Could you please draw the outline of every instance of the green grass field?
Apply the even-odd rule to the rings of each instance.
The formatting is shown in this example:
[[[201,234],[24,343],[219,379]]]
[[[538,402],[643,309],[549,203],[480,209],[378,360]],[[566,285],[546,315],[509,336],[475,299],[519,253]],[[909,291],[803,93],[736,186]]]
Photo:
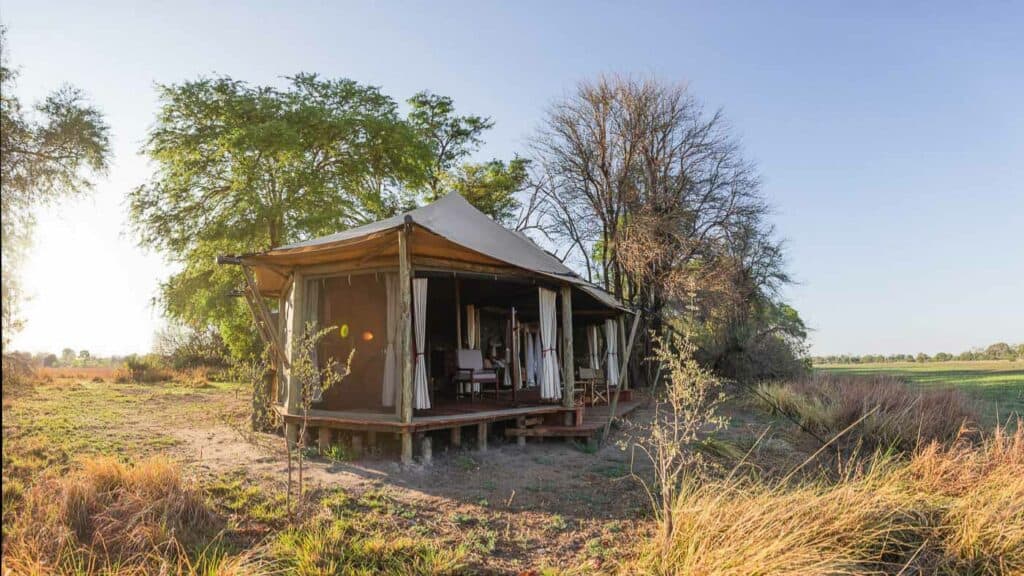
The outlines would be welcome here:
[[[844,374],[888,374],[902,378],[913,384],[921,386],[956,387],[984,404],[985,416],[993,423],[997,417],[1002,420],[1014,413],[1024,416],[1024,363],[1005,361],[952,361],[948,362],[915,363],[909,362],[854,364],[830,364],[816,365],[815,369]]]

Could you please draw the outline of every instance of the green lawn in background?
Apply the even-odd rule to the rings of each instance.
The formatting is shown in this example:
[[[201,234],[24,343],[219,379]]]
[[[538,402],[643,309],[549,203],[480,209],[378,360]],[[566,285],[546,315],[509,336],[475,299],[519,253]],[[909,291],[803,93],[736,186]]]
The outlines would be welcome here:
[[[1015,413],[1024,417],[1024,362],[1002,361],[951,361],[922,363],[908,362],[849,364],[828,364],[816,365],[814,369],[843,374],[859,374],[863,375],[882,374],[893,375],[920,386],[956,387],[972,397],[984,403],[985,416],[992,423],[997,418],[1004,423],[1008,416]]]

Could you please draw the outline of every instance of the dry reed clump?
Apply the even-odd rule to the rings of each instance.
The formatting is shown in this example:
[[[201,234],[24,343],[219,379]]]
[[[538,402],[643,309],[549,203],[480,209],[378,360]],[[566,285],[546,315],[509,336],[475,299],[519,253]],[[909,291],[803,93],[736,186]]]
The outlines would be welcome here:
[[[200,549],[215,540],[225,522],[210,509],[198,487],[183,479],[177,465],[158,457],[129,467],[109,458],[83,460],[81,469],[65,477],[44,479],[25,492],[21,510],[12,523],[4,544],[4,573],[143,573],[174,566],[178,572],[191,565],[188,552]]]
[[[797,420],[807,429],[824,438],[833,436],[849,427],[853,427],[838,443],[845,445],[859,444],[864,448],[893,448],[906,452],[927,441],[949,442],[959,437],[964,429],[977,422],[977,414],[972,402],[960,391],[953,389],[915,389],[899,379],[888,375],[858,376],[823,374],[818,373],[800,380],[782,383],[762,384],[758,389],[758,398],[770,411],[779,411]]]
[[[201,367],[188,368],[175,371],[173,377],[174,382],[186,387],[193,388],[205,388],[210,386],[210,368]]]
[[[835,483],[822,481],[796,485],[770,485],[760,480],[731,478],[725,480],[687,484],[673,512],[675,529],[670,539],[655,538],[642,547],[637,557],[621,566],[623,573],[747,575],[752,574],[810,575],[843,574],[1024,574],[1024,430],[1020,426],[1012,435],[999,428],[992,437],[979,442],[958,442],[950,447],[928,442],[907,461],[880,455],[856,473]]]
[[[901,472],[907,486],[927,496],[930,506],[942,512],[938,525],[942,527],[934,538],[941,540],[946,561],[963,573],[980,574],[1024,574],[1024,428],[1018,418],[1015,432],[1007,433],[1007,428],[997,427],[991,437],[978,444],[962,441],[946,446],[933,442],[920,449]]]

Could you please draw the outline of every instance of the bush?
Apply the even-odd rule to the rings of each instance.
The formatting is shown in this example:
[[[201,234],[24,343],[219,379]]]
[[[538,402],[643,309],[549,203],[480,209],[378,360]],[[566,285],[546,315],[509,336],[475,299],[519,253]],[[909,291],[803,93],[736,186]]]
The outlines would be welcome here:
[[[34,371],[31,362],[31,358],[25,353],[13,352],[15,353],[3,353],[2,358],[2,388],[6,390],[21,386],[31,381],[34,375]]]
[[[115,381],[121,383],[131,382],[136,383],[150,383],[170,381],[175,377],[173,373],[156,355],[149,355],[141,357],[132,355],[126,359],[122,370],[117,370],[115,374]]]
[[[854,376],[817,373],[805,378],[785,383],[761,384],[757,390],[757,398],[768,411],[779,411],[797,420],[806,428],[822,438],[837,434],[851,426],[855,427],[840,440],[840,444],[862,443],[867,448],[879,447],[910,451],[923,442],[934,440],[946,442],[956,439],[964,428],[975,424],[979,420],[974,405],[963,393],[954,389],[916,389],[897,378],[888,375]]]

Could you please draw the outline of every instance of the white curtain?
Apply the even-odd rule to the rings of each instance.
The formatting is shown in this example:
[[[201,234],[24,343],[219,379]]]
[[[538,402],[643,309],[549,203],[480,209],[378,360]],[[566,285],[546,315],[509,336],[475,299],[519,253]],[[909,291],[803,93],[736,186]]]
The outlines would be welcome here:
[[[426,318],[427,292],[428,280],[424,278],[415,278],[413,282],[413,291],[415,323],[414,327],[416,352],[415,360],[414,393],[414,409],[427,409],[431,408],[427,383],[425,360]]]
[[[479,313],[474,305],[466,305],[466,329],[467,345],[469,349],[480,349]]]
[[[398,278],[396,273],[385,273],[386,304],[386,341],[384,353],[384,370],[381,401],[383,406],[388,407],[394,406],[397,392],[400,368],[396,351],[396,343],[398,339],[399,310]]]
[[[539,333],[533,333],[534,357],[534,382],[539,385],[540,381],[541,381],[542,351],[541,339]]]
[[[534,336],[532,332],[524,329],[523,334],[525,352],[526,372],[525,378],[527,385],[532,386],[536,383],[535,352]]]
[[[593,369],[598,369],[600,366],[600,348],[599,335],[600,327],[594,323],[587,326],[587,339],[589,367]]]
[[[285,349],[280,352],[290,359],[295,345],[293,330],[294,312],[293,306],[294,284],[281,299],[280,303],[281,309],[279,315],[283,320],[280,327],[281,341],[281,345]],[[287,403],[290,386],[280,384],[278,392],[279,401],[282,403]],[[283,370],[288,371],[290,380],[290,368],[283,366]],[[282,384],[286,384],[287,380],[282,380]]]
[[[541,364],[540,395],[542,399],[555,399],[561,397],[561,388],[558,358],[555,343],[557,333],[556,314],[556,292],[543,288],[539,288],[540,329],[541,343]]]
[[[607,356],[607,364],[606,377],[608,384],[613,386],[617,384],[619,379],[618,339],[617,326],[616,320],[612,319],[606,319],[605,324],[605,332]]]

